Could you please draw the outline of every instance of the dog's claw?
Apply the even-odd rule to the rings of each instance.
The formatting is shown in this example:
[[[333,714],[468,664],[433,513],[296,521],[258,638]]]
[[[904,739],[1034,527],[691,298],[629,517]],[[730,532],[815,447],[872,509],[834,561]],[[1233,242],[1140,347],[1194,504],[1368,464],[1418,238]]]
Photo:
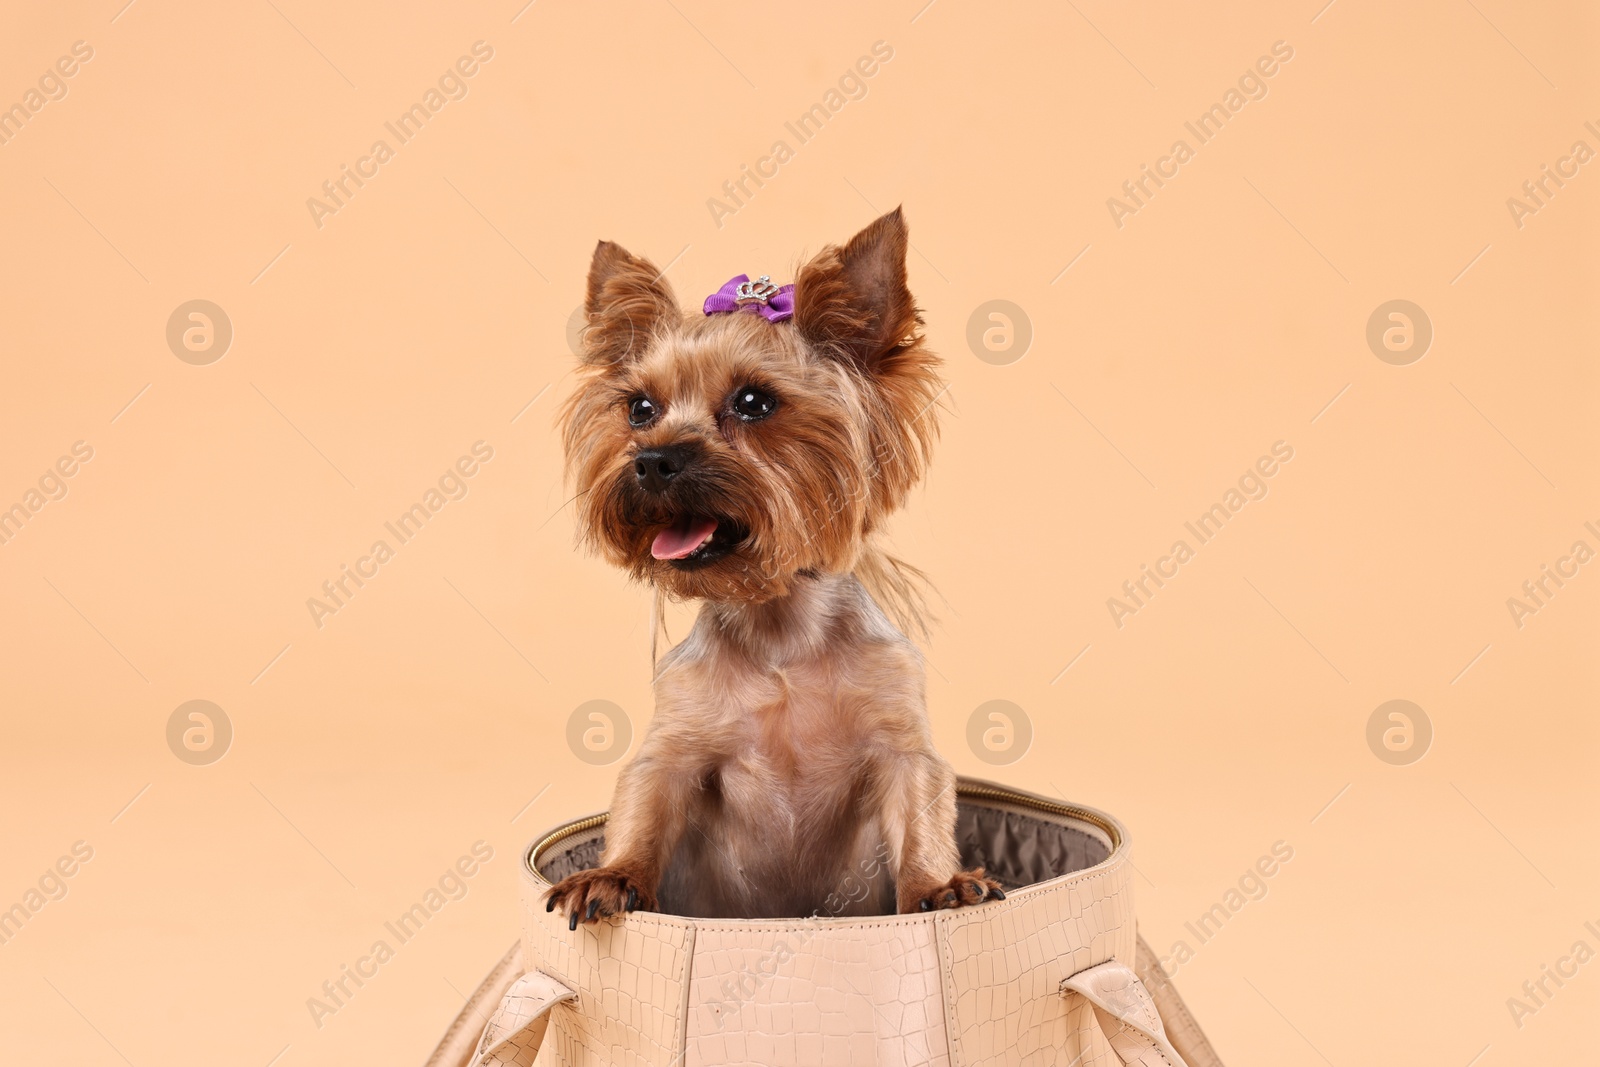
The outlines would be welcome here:
[[[923,898],[919,903],[921,911],[929,911],[933,910],[933,906],[931,900],[928,898]]]
[[[636,876],[628,871],[616,868],[599,867],[574,873],[563,879],[550,889],[550,898],[547,902],[547,910],[559,909],[568,916],[568,931],[576,931],[580,923],[591,923],[638,909],[651,910],[657,906],[648,884],[635,880]]]
[[[989,896],[996,900],[1006,900],[1006,895],[1002,889],[998,887],[995,887],[989,890]]]

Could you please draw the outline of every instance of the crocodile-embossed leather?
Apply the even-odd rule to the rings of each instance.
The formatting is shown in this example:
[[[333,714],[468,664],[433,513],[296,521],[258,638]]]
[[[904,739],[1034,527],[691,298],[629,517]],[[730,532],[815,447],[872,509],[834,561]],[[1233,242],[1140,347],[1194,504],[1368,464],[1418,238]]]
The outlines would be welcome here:
[[[757,1064],[767,1067],[928,1064],[949,1067],[1016,1065],[1184,1067],[1182,1048],[1198,1053],[1188,1067],[1222,1067],[1187,1011],[1136,935],[1126,833],[1109,817],[980,783],[963,783],[993,792],[962,796],[961,804],[987,812],[974,823],[990,850],[1007,849],[1034,824],[1055,823],[1087,846],[1054,849],[1065,871],[1030,885],[1007,884],[1007,899],[972,907],[900,916],[756,920],[709,920],[638,912],[568,929],[566,916],[544,910],[551,879],[596,856],[603,820],[590,818],[550,832],[526,857],[521,878],[524,960],[531,988],[573,995],[546,1005],[514,1034],[502,1030],[482,1049],[517,1049],[507,1063],[531,1062],[532,1032],[548,1022],[541,1064],[586,1067],[614,1064],[692,1067],[715,1064]],[[1040,853],[1023,848],[1010,869],[1027,878]],[[1160,981],[1148,989],[1135,972],[1140,966]],[[994,812],[1018,816],[1007,826],[995,825]]]
[[[1135,970],[1154,999],[1171,1043],[1190,1067],[1223,1067],[1220,1059],[1160,964],[1157,956],[1141,936],[1138,942]]]
[[[1097,1033],[1092,1021],[1075,1019],[1060,992],[1061,982],[1073,973],[1111,958],[1132,961],[1136,940],[1131,894],[1131,869],[1124,849],[1097,867],[1009,893],[1002,903],[942,913],[936,921],[944,933],[946,1001],[957,1065],[967,1067],[1021,1063],[1052,1063],[1057,1049],[1066,1049],[1065,1063],[1086,1050],[1083,1045]]]
[[[485,1027],[471,1060],[475,1067],[531,1067],[545,1037],[551,1009],[560,1002],[575,999],[577,994],[536,969],[522,976],[505,993],[498,1009]]]
[[[684,1064],[685,1018],[697,921],[674,916],[638,912],[569,929],[566,916],[545,911],[544,893],[550,885],[524,864],[521,891],[529,966],[542,970],[577,993],[574,1009],[560,1008],[553,1013],[545,1063],[589,1067],[600,1064]]]
[[[1141,1067],[1186,1067],[1182,1057],[1169,1043],[1157,1008],[1152,996],[1131,968],[1117,961],[1110,961],[1082,970],[1062,982],[1062,993],[1081,996],[1093,1005],[1097,1020],[1106,1039],[1125,1065],[1137,1064]]]
[[[922,917],[889,916],[874,920],[816,920],[805,928],[792,923],[764,924],[752,931],[747,924],[703,924],[697,933],[687,1030],[688,1063],[818,1064],[949,1065],[936,926]]]

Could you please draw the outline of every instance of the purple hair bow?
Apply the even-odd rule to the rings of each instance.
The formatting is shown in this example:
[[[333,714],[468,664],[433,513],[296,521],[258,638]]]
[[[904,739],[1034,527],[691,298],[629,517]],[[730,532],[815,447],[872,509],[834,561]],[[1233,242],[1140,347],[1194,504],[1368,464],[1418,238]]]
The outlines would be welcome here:
[[[744,273],[735,277],[706,299],[703,311],[707,315],[747,310],[756,311],[769,321],[774,323],[788,320],[794,313],[794,284],[779,287],[772,284],[769,276],[763,275],[753,282]]]

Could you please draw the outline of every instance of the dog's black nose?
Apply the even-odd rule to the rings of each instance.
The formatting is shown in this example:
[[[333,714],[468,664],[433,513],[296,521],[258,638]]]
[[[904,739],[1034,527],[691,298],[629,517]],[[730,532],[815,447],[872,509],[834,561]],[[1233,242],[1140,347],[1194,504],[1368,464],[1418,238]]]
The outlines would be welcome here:
[[[635,457],[634,468],[639,484],[648,492],[659,494],[665,491],[669,483],[685,469],[690,459],[689,450],[681,444],[642,450]]]

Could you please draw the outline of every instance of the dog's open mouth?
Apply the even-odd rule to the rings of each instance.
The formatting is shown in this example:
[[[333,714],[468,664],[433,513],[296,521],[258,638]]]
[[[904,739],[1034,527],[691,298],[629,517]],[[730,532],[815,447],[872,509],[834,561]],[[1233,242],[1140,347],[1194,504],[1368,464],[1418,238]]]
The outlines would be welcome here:
[[[657,532],[651,547],[651,554],[655,559],[662,560],[681,570],[688,570],[714,562],[728,555],[746,538],[748,532],[735,522],[710,516],[689,514],[678,517],[672,524]]]

